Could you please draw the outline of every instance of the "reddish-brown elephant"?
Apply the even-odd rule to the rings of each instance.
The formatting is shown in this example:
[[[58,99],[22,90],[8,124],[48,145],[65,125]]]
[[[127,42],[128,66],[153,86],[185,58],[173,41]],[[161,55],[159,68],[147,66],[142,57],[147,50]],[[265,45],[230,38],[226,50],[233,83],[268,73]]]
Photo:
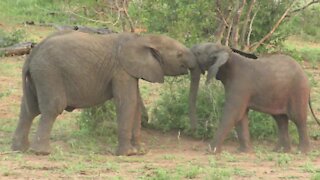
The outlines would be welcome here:
[[[279,140],[274,150],[288,152],[291,148],[288,130],[288,119],[292,120],[296,125],[299,135],[299,150],[303,152],[308,152],[310,148],[307,130],[307,118],[308,102],[311,109],[310,98],[310,88],[307,77],[298,63],[289,56],[281,54],[272,54],[259,57],[258,60],[247,58],[234,52],[228,47],[212,43],[197,44],[191,49],[195,55],[200,68],[195,69],[191,72],[192,76],[191,89],[189,100],[190,116],[191,121],[195,125],[196,119],[195,105],[200,76],[201,72],[208,71],[207,76],[207,83],[213,78],[215,78],[223,83],[225,90],[225,102],[220,123],[211,146],[214,153],[220,152],[222,144],[226,136],[235,125],[240,144],[240,150],[245,152],[250,151],[251,147],[248,126],[248,111],[250,109],[266,113],[272,115],[278,125],[279,133]]]

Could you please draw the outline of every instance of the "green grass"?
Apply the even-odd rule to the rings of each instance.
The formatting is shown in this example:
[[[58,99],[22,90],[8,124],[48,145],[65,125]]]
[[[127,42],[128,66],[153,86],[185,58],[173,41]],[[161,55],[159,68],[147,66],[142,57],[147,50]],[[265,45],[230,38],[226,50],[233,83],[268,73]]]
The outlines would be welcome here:
[[[278,155],[276,159],[276,165],[280,166],[281,167],[285,167],[289,165],[292,160],[292,155],[286,153],[282,153]]]
[[[224,152],[221,153],[221,159],[222,157],[225,161],[230,162],[236,162],[237,160],[237,158],[233,155],[229,153],[224,151]]]
[[[16,59],[11,59],[10,57],[10,59],[2,61],[0,67],[0,74],[1,76],[14,77],[18,78],[21,77],[21,73],[20,72],[22,68],[22,61],[18,62],[17,61]]]
[[[311,180],[320,180],[320,172],[315,173],[312,177]]]
[[[320,61],[320,46],[313,43],[303,42],[293,39],[291,40],[285,41],[283,45],[284,47],[284,51],[288,53],[297,60],[300,61],[305,61],[311,63],[312,66],[314,67],[318,66],[317,65]]]
[[[168,160],[170,160],[174,161],[177,157],[174,155],[169,154],[165,154],[163,157],[163,159]]]
[[[98,1],[78,0],[66,1],[44,0],[0,0],[0,19],[7,24],[23,24],[27,21],[32,21],[36,24],[47,25],[55,24],[56,25],[80,25],[106,27],[116,30],[117,28],[120,29],[120,23],[115,23],[117,22],[118,14],[113,12],[107,7],[107,3],[104,1]]]
[[[63,1],[54,1],[54,3],[44,0],[45,1],[39,0],[2,0],[0,3],[0,11],[2,12],[0,16],[1,19],[5,19],[7,22],[14,23],[22,23],[26,21],[34,21],[37,23],[42,23],[63,22],[67,23],[68,16],[62,11],[65,7]]]
[[[314,164],[311,163],[313,162],[308,161],[302,166],[303,172],[314,173],[318,172],[317,171],[316,166],[315,168]]]

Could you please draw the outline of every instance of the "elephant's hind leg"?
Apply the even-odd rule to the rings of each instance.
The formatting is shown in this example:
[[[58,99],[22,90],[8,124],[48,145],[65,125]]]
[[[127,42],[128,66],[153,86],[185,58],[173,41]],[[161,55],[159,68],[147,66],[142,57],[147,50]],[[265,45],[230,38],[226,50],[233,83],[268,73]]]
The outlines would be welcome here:
[[[147,151],[144,145],[141,141],[141,129],[142,111],[144,107],[144,111],[145,110],[141,96],[139,92],[138,93],[138,103],[135,114],[135,118],[133,123],[132,138],[131,142],[133,146],[137,149],[139,155],[140,154],[146,154],[147,152]]]
[[[296,113],[295,117],[290,118],[292,119],[292,120],[295,124],[297,128],[299,135],[299,147],[298,147],[301,152],[306,153],[310,150],[310,144],[307,129],[307,122],[306,124],[307,117],[307,113],[301,112],[300,113]]]
[[[27,101],[25,97],[22,97],[22,101],[20,107],[20,112],[19,121],[13,137],[11,149],[15,151],[26,151],[29,147],[29,139],[28,137],[29,133],[32,123],[33,119],[40,113],[36,101],[27,103],[26,101]],[[29,106],[32,105],[32,107]]]
[[[248,114],[248,110],[247,110],[242,119],[236,123],[236,130],[238,137],[240,145],[239,150],[241,152],[250,152],[252,150],[251,147],[250,138],[249,129]]]
[[[42,155],[46,155],[50,154],[51,151],[50,146],[50,141],[49,143],[50,137],[50,133],[52,129],[54,121],[58,115],[59,114],[53,114],[43,113],[41,116],[39,123],[39,124],[33,143],[31,147],[32,151],[33,151],[37,154]]]
[[[56,88],[43,88],[38,90],[39,110],[40,108],[41,115],[37,131],[35,135],[34,140],[31,146],[32,151],[33,151],[37,154],[45,155],[50,154],[50,134],[55,120],[58,115],[61,114],[66,107],[66,101],[65,94],[61,86],[57,86]],[[48,87],[50,86],[45,86]]]
[[[290,139],[288,131],[288,122],[289,120],[287,115],[273,115],[273,117],[275,120],[277,124],[278,128],[278,142],[274,149],[274,151],[279,152],[279,151],[290,152],[291,150],[291,146]]]
[[[301,93],[297,96],[295,96],[290,105],[289,118],[291,120],[294,122],[297,128],[299,135],[299,149],[301,152],[306,153],[310,150],[310,145],[309,138],[307,130],[307,113],[308,107],[309,93]]]

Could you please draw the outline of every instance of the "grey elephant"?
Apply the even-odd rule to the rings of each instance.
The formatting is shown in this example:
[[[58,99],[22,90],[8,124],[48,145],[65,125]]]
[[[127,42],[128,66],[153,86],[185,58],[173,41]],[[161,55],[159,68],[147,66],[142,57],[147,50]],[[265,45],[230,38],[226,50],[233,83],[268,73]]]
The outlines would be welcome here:
[[[220,123],[211,146],[211,150],[215,153],[221,152],[221,146],[226,136],[235,125],[240,145],[239,151],[247,152],[251,150],[250,139],[248,127],[248,111],[250,109],[266,113],[272,115],[277,124],[279,132],[279,140],[274,150],[289,152],[291,148],[288,130],[288,119],[292,120],[296,125],[299,135],[299,148],[301,152],[308,152],[310,148],[306,123],[307,119],[308,101],[311,111],[310,97],[310,88],[307,77],[299,64],[290,57],[286,55],[278,54],[272,54],[259,57],[257,60],[248,58],[244,56],[234,52],[228,47],[213,43],[204,43],[194,46],[191,50],[195,55],[200,68],[192,70],[192,78],[190,96],[189,98],[190,118],[193,123],[196,123],[196,114],[195,107],[197,92],[199,84],[200,74],[207,71],[207,84],[213,77],[221,81],[224,86],[225,92],[225,102]],[[312,111],[314,118],[319,122]]]
[[[50,154],[49,138],[56,117],[65,110],[70,111],[77,108],[86,108],[101,104],[107,100],[113,98],[116,105],[119,144],[115,155],[133,155],[138,153],[141,146],[140,132],[141,124],[141,99],[137,80],[142,79],[151,82],[163,83],[165,75],[173,76],[187,74],[188,70],[197,66],[193,53],[181,43],[169,37],[162,35],[139,35],[128,33],[101,35],[70,31],[62,31],[48,37],[35,47],[23,66],[22,75],[23,93],[19,121],[13,137],[12,150],[24,151],[29,148],[28,134],[33,120],[37,115],[41,114],[39,125],[30,149],[38,154]]]

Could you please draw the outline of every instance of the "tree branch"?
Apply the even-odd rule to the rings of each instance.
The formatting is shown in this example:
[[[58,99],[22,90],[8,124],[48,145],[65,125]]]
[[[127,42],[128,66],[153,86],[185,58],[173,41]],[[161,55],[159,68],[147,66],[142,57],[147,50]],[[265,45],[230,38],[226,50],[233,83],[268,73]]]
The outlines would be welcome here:
[[[250,51],[252,52],[254,51],[262,44],[271,37],[274,32],[279,26],[289,12],[291,8],[296,1],[297,0],[294,0],[292,3],[287,9],[284,13],[276,23],[268,34],[267,34],[258,42],[254,45],[250,47]]]
[[[300,8],[290,11],[289,15],[290,14],[295,13],[305,9],[312,5],[313,4],[320,3],[320,0],[313,0],[304,6]]]
[[[248,8],[245,20],[243,26],[240,39],[240,44],[244,45],[245,44],[245,40],[247,36],[248,38],[249,32],[247,32],[249,21],[250,23],[251,13],[256,2],[256,0],[251,0],[250,5],[249,3],[249,8]],[[252,25],[251,23],[251,27],[252,29]]]
[[[247,40],[246,49],[244,50],[248,50],[250,46],[250,41],[252,30],[252,26],[255,18],[258,12],[258,9],[253,16],[250,23],[249,28],[248,35],[247,36]]]
[[[226,29],[226,28],[230,26],[228,22],[230,18],[231,12],[231,7],[228,7],[228,9],[223,9],[221,12],[221,7],[220,0],[216,0],[215,2],[216,6],[215,11],[216,9],[216,13],[221,17],[217,19],[221,20],[220,21],[219,25],[214,34],[214,37],[215,41],[221,43],[222,39],[223,39],[223,35]],[[226,17],[226,18],[224,17],[225,15]]]
[[[233,26],[231,34],[232,42],[231,40],[232,47],[237,48],[238,48],[239,34],[239,24],[240,20],[243,10],[244,5],[246,4],[246,0],[238,0],[241,2],[238,2],[238,7],[235,13],[233,20]]]
[[[229,24],[228,29],[225,40],[225,46],[229,46],[229,41],[231,33],[233,26],[233,21],[234,23],[233,18],[234,17],[232,17]]]
[[[225,26],[229,26],[226,20],[227,19],[225,19],[223,14],[219,8],[218,6],[216,9],[216,10],[220,16],[222,21],[224,22]]]
[[[217,5],[216,10],[217,12],[223,22],[224,22],[225,26],[229,26],[227,21],[222,12],[221,11],[220,1],[218,0],[216,0],[216,7]]]
[[[127,0],[124,0],[123,5],[124,13],[126,17],[127,21],[128,20],[130,27],[131,32],[135,32],[135,30],[132,19],[131,18],[128,13],[127,8],[128,7]]]

